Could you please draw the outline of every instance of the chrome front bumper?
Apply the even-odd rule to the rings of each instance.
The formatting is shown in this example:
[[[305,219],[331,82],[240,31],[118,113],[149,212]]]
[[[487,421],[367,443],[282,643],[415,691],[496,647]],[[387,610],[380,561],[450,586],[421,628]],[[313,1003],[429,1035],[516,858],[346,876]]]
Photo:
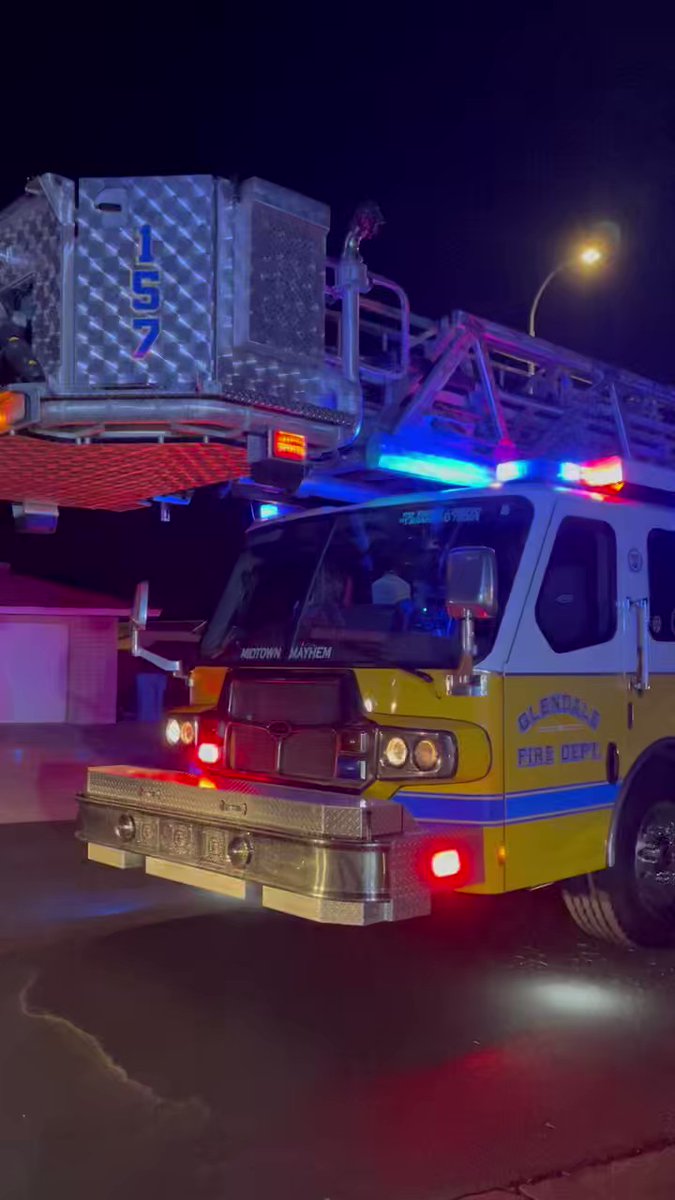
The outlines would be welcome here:
[[[147,873],[323,923],[362,925],[424,915],[431,910],[430,890],[419,878],[420,852],[426,839],[404,808],[394,801],[372,801],[340,793],[311,791],[229,778],[220,787],[189,774],[121,766],[88,769],[86,793],[78,797],[81,821],[79,837],[88,844],[88,858],[110,866],[144,868]]]

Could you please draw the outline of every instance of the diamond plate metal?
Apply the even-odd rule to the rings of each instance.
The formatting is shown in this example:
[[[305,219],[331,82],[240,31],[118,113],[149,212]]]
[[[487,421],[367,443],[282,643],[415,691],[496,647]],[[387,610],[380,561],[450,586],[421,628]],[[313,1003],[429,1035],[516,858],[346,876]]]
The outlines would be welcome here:
[[[362,901],[327,899],[323,897],[304,896],[290,891],[264,885],[262,889],[262,906],[287,915],[322,923],[360,927],[391,920],[392,901]],[[415,913],[410,915],[425,915],[428,910],[424,909],[421,913]]]
[[[389,920],[405,919],[430,912],[431,908],[431,898],[429,889],[422,883],[419,870],[418,847],[422,846],[426,836],[422,833],[416,835],[417,847],[409,839],[392,839],[388,856],[389,885],[391,893]]]
[[[213,379],[215,263],[214,258],[214,182],[211,176],[84,179],[80,183],[75,273],[77,304],[75,321],[76,387],[100,389],[124,386],[146,386],[165,390],[198,389]],[[132,328],[131,271],[137,256],[141,228],[147,224],[151,228],[156,264],[161,273],[161,333],[152,353],[140,361],[132,356],[141,336]],[[101,210],[107,195],[122,208],[120,213]]]
[[[309,836],[361,840],[398,833],[411,824],[402,807],[394,801],[366,801],[340,793],[321,792],[254,782],[236,778],[225,780],[220,788],[199,788],[199,778],[183,773],[121,766],[101,768],[93,767],[88,769],[85,799],[102,801],[123,807],[138,804],[147,812],[169,813],[188,818],[200,818],[227,824]]]
[[[325,365],[324,320],[325,252],[330,213],[326,207],[297,194],[258,179],[245,181],[239,201],[235,204],[230,193],[218,194],[218,302],[217,379],[222,388],[251,388],[268,396],[270,403],[292,405],[314,404],[325,410],[334,407],[353,414],[354,409],[344,377]]]
[[[64,284],[73,237],[73,183],[58,176],[44,176],[42,191],[25,195],[0,215],[0,295],[20,284],[30,286],[29,317],[32,329],[32,346],[52,389],[65,386],[62,368],[68,354],[68,347],[64,345],[70,334],[64,326],[64,305],[72,300],[63,294]],[[60,216],[43,188],[49,188],[63,210]]]
[[[213,435],[245,446],[250,433],[265,438],[281,413],[306,424],[310,457],[335,450],[353,435],[361,415],[361,390],[325,357],[325,244],[330,211],[320,203],[254,178],[236,189],[229,181],[208,176],[93,178],[80,181],[76,206],[73,182],[45,174],[30,184],[30,193],[0,215],[0,293],[27,322],[35,354],[45,369],[47,387],[31,394],[26,427],[63,440],[136,442],[167,435],[179,439]],[[90,507],[123,508],[160,491],[179,490],[178,478],[132,490],[129,498],[83,500],[80,488],[49,486],[25,473],[12,481],[11,499],[67,503]],[[152,444],[148,457],[162,458],[162,447]]]
[[[324,319],[325,230],[315,227],[293,214],[281,211],[269,205],[256,203],[251,210],[251,251],[247,341],[263,349],[288,355],[299,361],[306,359],[319,363],[323,360]]]

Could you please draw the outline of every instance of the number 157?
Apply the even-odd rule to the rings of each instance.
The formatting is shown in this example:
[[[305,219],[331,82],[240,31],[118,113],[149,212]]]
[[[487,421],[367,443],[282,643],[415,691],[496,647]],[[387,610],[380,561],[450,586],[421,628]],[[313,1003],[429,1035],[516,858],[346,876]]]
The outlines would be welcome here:
[[[133,352],[133,357],[137,359],[145,358],[150,352],[160,334],[161,276],[159,268],[154,265],[151,227],[146,225],[139,232],[139,245],[137,258],[131,272],[131,306],[134,313],[139,314],[132,318],[132,327],[142,338]]]

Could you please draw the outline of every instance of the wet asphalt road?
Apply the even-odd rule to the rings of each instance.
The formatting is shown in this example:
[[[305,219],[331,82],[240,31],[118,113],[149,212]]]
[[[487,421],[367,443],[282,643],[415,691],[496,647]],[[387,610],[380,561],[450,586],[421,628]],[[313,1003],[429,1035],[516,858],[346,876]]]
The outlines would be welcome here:
[[[0,830],[0,1189],[3,1200],[134,1197],[308,1200],[444,1200],[675,1138],[675,954],[621,953],[578,938],[553,889],[499,900],[456,897],[431,919],[360,931],[318,927],[190,893],[170,884],[83,863],[69,825],[7,826]]]

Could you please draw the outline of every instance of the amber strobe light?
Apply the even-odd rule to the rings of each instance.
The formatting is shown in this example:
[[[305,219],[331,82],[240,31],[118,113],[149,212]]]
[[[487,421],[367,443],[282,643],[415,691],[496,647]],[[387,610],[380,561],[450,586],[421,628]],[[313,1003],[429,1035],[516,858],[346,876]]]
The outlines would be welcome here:
[[[23,394],[11,391],[0,391],[0,433],[4,432],[25,418],[26,403]]]
[[[274,430],[272,434],[272,454],[275,458],[297,462],[304,462],[307,456],[307,443],[304,435],[281,430]]]

